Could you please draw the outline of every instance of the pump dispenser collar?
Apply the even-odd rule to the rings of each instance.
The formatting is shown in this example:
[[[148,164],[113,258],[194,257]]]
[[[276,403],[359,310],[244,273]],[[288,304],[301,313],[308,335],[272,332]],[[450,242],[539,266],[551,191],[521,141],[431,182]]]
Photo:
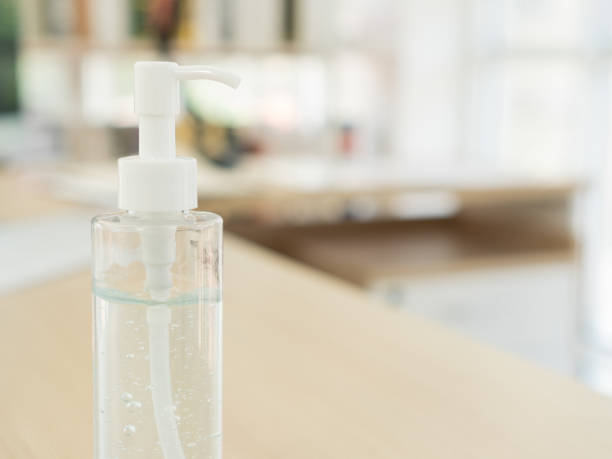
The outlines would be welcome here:
[[[179,80],[204,79],[216,81],[227,85],[235,89],[241,80],[236,75],[207,66],[181,66],[172,62],[137,62],[134,67],[134,91],[135,111],[139,118],[139,155],[120,158],[118,162],[119,172],[119,209],[148,212],[164,212],[188,210],[197,207],[197,166],[195,158],[176,157],[175,134],[175,117],[180,111]]]

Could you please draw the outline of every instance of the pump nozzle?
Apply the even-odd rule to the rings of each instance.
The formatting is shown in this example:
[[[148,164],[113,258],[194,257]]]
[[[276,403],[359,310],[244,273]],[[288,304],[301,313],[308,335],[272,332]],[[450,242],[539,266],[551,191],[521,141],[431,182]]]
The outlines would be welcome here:
[[[230,72],[224,71],[206,66],[193,65],[195,66],[178,66],[175,72],[177,78],[181,80],[187,80],[204,79],[216,81],[225,84],[231,88],[235,89],[239,86],[241,79],[236,75]]]
[[[166,62],[144,61],[136,63],[134,67],[135,77],[135,113],[140,116],[170,116],[178,114],[180,105],[178,81],[199,79],[217,81],[236,89],[240,82],[240,78],[232,73],[211,67],[198,65],[186,66],[180,66],[173,62]]]
[[[232,73],[205,66],[181,66],[172,62],[137,62],[134,67],[135,75],[134,91],[135,111],[139,118],[139,155],[119,159],[119,209],[148,212],[163,212],[189,210],[197,207],[196,162],[194,158],[184,158],[176,157],[175,135],[175,117],[180,109],[179,80],[204,79],[216,81],[234,88],[238,86],[241,79]]]

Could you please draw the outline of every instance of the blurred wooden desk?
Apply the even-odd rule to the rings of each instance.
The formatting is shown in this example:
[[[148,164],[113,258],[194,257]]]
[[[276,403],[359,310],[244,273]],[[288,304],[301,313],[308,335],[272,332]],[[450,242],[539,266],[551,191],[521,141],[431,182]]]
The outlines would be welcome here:
[[[612,401],[596,395],[578,384],[482,346],[402,312],[369,302],[362,291],[230,236],[226,240],[224,438],[226,459],[417,458],[421,459],[502,458],[606,458],[612,458]],[[80,459],[92,457],[90,326],[89,274],[84,273],[0,299],[0,459]]]

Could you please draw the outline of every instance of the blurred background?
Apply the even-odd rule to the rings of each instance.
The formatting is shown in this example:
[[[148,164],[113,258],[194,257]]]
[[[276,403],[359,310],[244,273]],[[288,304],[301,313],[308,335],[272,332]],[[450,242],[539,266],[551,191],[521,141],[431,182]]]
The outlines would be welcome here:
[[[214,65],[239,73],[244,79],[237,93],[215,84],[186,82],[182,91],[182,114],[176,125],[179,154],[198,157],[200,207],[223,215],[227,230],[359,286],[391,307],[431,318],[479,340],[575,378],[612,396],[612,169],[608,159],[612,151],[612,0],[149,0],[1,0],[0,17],[0,296],[89,266],[89,217],[103,209],[116,208],[116,158],[137,152],[137,120],[133,113],[133,62],[139,60],[161,60]]]

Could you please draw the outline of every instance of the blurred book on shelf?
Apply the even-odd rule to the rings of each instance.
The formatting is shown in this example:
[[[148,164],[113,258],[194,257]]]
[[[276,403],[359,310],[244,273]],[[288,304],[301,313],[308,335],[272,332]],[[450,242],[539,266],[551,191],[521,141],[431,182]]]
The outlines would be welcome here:
[[[18,107],[17,86],[17,63],[18,53],[17,44],[18,20],[16,3],[11,0],[0,2],[0,115],[17,111]]]
[[[185,85],[186,116],[179,122],[177,139],[220,166],[233,166],[243,155],[290,152],[327,155],[370,156],[389,150],[387,126],[380,119],[381,109],[389,102],[388,75],[378,53],[357,45],[369,42],[367,17],[376,3],[368,0],[350,18],[340,14],[341,1],[266,0],[255,2],[248,0],[170,0],[157,2],[144,0],[110,0],[103,2],[88,0],[25,0],[19,7],[22,24],[19,53],[22,77],[20,94],[25,111],[36,114],[65,130],[68,158],[89,160],[93,151],[80,140],[98,130],[95,136],[108,151],[100,159],[134,153],[136,131],[128,129],[137,125],[131,106],[131,75],[133,61],[154,59],[207,63],[224,67],[244,76],[244,82],[235,98],[205,85]],[[335,31],[342,22],[342,34]]]

